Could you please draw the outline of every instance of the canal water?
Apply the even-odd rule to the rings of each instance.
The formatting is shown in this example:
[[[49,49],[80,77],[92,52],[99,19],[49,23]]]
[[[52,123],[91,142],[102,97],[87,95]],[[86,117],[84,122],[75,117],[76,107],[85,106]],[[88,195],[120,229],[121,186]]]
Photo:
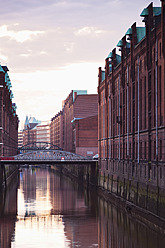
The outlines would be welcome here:
[[[165,248],[165,237],[151,230],[147,227],[112,205],[107,203],[96,195],[95,191],[88,192],[79,185],[75,184],[71,179],[59,175],[47,169],[31,168],[21,170],[18,180],[15,180],[8,190],[1,195],[0,202],[0,248],[65,248],[72,248],[77,247],[86,248],[90,247],[109,248]]]

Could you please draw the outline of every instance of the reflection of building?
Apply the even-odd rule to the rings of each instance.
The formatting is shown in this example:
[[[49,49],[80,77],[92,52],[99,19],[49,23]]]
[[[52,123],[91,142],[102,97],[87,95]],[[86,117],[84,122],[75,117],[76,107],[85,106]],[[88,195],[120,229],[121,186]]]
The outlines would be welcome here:
[[[94,216],[93,218],[88,215],[86,216],[81,216],[81,215],[74,218],[72,215],[71,218],[67,217],[64,216],[63,219],[65,234],[67,238],[70,242],[71,246],[69,247],[75,247],[75,243],[77,246],[78,247],[84,247],[82,248],[91,247],[99,247],[97,246],[98,242],[98,224],[96,219]],[[101,248],[105,246],[100,247]]]
[[[87,156],[88,155],[92,156],[97,153],[98,147],[97,143],[98,135],[97,125],[98,121],[97,122],[98,112],[98,99],[96,94],[87,94],[87,91],[76,91],[72,90],[66,99],[63,103],[63,108],[61,112],[60,112],[51,119],[51,142],[61,147],[66,151],[78,153],[78,154]]]
[[[12,183],[9,188],[5,193],[3,192],[1,192],[0,203],[0,247],[3,248],[11,248],[11,243],[14,236],[15,226],[17,211],[17,194],[18,178],[15,178],[15,179]]]
[[[51,173],[50,176],[50,193],[52,209],[52,214],[56,214],[57,213],[62,214],[66,213],[70,211],[76,211],[76,199],[75,195],[76,193],[72,188],[71,184],[69,184],[69,181],[65,180],[58,175]],[[84,209],[85,211],[85,208]]]
[[[50,176],[50,196],[52,208],[52,214],[57,214],[62,216],[62,220],[64,225],[64,229],[65,235],[67,239],[71,245],[68,247],[74,247],[75,244],[82,247],[92,247],[92,245],[98,243],[98,223],[95,214],[95,210],[91,209],[96,207],[93,204],[97,205],[97,201],[93,202],[91,201],[92,197],[90,197],[90,202],[87,207],[84,191],[84,189],[82,194],[77,189],[79,187],[75,187],[70,179],[59,177],[61,176],[51,173]]]
[[[127,214],[119,208],[112,205],[110,203],[105,201],[100,198],[99,201],[99,206],[98,229],[98,248],[110,248],[108,247],[115,248],[119,247],[122,248],[128,248],[132,247],[136,248],[143,247],[147,248],[164,247],[165,243],[165,237],[158,232],[154,232],[149,225],[144,225],[144,223],[135,219],[131,214]]]
[[[21,191],[24,192],[24,210],[23,214],[27,217],[32,216],[39,216],[43,214],[44,213],[45,215],[50,214],[51,208],[49,196],[49,177],[48,172],[49,171],[36,168],[37,169],[33,168],[32,169],[28,168],[30,169],[23,170],[20,186]]]
[[[152,3],[142,11],[141,16],[144,17],[145,27],[137,27],[135,23],[131,26],[116,46],[120,48],[121,56],[116,53],[115,47],[106,59],[105,72],[99,68],[99,83],[98,87],[99,101],[99,156],[101,160],[102,170],[106,173],[112,169],[115,161],[128,160],[135,162],[149,163],[148,172],[149,177],[153,172],[153,179],[156,180],[156,167],[153,167],[151,172],[151,163],[161,162],[165,160],[165,141],[164,137],[165,133],[165,110],[164,106],[165,94],[165,7],[165,1],[162,1],[162,7],[153,7]],[[160,181],[162,178],[161,167],[160,169]]]
[[[10,156],[15,155],[17,154],[18,140],[18,118],[16,114],[16,104],[12,102],[13,96],[13,94],[11,90],[12,85],[8,74],[8,70],[7,66],[1,66],[0,64],[0,156]]]
[[[20,189],[21,187],[24,193],[24,202],[26,211],[25,215],[29,215],[31,213],[31,208],[29,211],[29,204],[34,204],[34,203],[36,200],[36,175],[35,171],[29,169],[25,171],[24,171],[22,180],[23,186],[21,183]],[[30,210],[30,213],[29,212]]]

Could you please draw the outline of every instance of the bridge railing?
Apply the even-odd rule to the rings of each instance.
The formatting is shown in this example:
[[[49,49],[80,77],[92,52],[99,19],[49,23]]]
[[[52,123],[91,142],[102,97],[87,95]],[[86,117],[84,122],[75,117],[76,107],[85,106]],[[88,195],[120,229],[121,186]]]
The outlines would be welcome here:
[[[56,150],[52,151],[36,151],[20,154],[15,156],[15,160],[33,160],[31,161],[38,160],[60,160],[58,161],[65,160],[88,160],[88,158],[80,155],[69,152],[63,151]]]

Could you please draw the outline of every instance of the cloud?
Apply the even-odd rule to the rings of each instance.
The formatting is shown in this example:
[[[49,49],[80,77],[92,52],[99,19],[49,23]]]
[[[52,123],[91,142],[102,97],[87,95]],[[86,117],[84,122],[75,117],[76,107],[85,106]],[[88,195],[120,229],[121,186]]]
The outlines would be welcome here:
[[[76,31],[75,34],[77,36],[82,36],[97,35],[95,36],[102,34],[106,32],[107,31],[99,29],[96,27],[91,27],[88,26],[84,27]]]
[[[62,27],[55,27],[53,30],[52,28],[45,30],[42,34],[36,35],[34,39],[28,39],[23,42],[19,42],[6,36],[0,37],[1,49],[0,55],[2,54],[4,58],[6,57],[7,61],[3,61],[11,66],[12,65],[14,72],[29,72],[39,70],[57,70],[63,67],[73,63],[78,63],[88,61],[95,62],[99,61],[99,58],[103,57],[104,50],[106,54],[106,47],[108,47],[108,41],[110,36],[114,34],[114,31],[104,30],[100,28],[87,26],[82,28]],[[101,47],[103,42],[105,43],[105,47]],[[19,30],[15,30],[12,32],[16,32]]]
[[[39,70],[56,70],[73,63],[92,62],[97,62],[104,61],[104,57],[115,47],[119,39],[121,39],[128,28],[135,20],[135,11],[129,10],[134,3],[130,0],[125,1],[117,0],[105,0],[101,1],[95,0],[70,0],[60,1],[50,0],[46,1],[30,0],[6,0],[4,8],[9,7],[4,11],[7,16],[0,15],[0,21],[3,21],[4,25],[0,27],[0,40],[1,46],[0,55],[0,60],[9,65],[14,72],[29,72]],[[145,4],[140,1],[144,8]],[[10,12],[10,17],[6,14]],[[11,5],[13,9],[11,12]]]
[[[25,30],[17,31],[9,30],[7,25],[4,25],[0,27],[0,38],[3,37],[8,37],[8,38],[16,40],[18,42],[22,43],[28,40],[32,40],[33,39],[37,36],[44,33],[44,31],[35,31]]]
[[[64,42],[64,47],[66,52],[68,53],[72,53],[74,48],[74,44],[76,43],[73,42]]]
[[[6,62],[8,60],[8,56],[4,55],[2,50],[0,48],[0,61],[1,59],[0,63],[2,63],[2,64]]]
[[[43,119],[54,116],[61,108],[61,101],[67,97],[71,89],[79,89],[83,86],[84,89],[96,92],[97,86],[97,70],[99,66],[104,67],[105,58],[123,36],[127,30],[134,22],[138,20],[141,10],[149,4],[149,0],[141,0],[137,1],[127,0],[125,1],[117,0],[48,0],[5,0],[5,3],[0,10],[0,62],[8,65],[10,71],[16,103],[18,103],[18,113],[21,113],[21,119],[23,114],[30,113],[37,116],[38,109],[40,113],[39,119]],[[154,6],[160,6],[160,0],[154,0]],[[47,88],[49,92],[44,89]]]

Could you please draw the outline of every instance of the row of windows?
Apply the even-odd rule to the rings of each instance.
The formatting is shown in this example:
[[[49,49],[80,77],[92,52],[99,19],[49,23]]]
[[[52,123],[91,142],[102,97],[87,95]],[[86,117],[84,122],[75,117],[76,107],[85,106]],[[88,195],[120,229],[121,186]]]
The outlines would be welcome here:
[[[144,81],[140,80],[139,87],[139,122],[139,126],[140,130],[146,129],[146,120],[148,116],[145,115],[150,112],[154,113],[153,114],[151,119],[152,123],[151,127],[156,127],[156,89],[155,70],[154,70],[153,81],[151,77],[151,73],[149,76],[148,85],[148,93],[146,90],[147,88],[146,77],[144,77]],[[137,94],[138,88],[136,83],[136,92],[135,89],[135,83],[132,84],[132,90],[130,86],[128,94],[129,100],[129,130],[134,127],[134,131],[138,131],[138,107]],[[113,127],[112,131],[114,135],[118,134],[117,122],[119,113],[119,96],[117,93],[114,97],[112,94],[111,107],[111,111],[112,115],[111,119]],[[126,104],[127,94],[127,90],[123,89],[120,95],[121,102],[120,107],[120,113],[122,122],[121,133],[127,132],[126,120],[127,116],[127,108]],[[160,65],[158,68],[158,125],[163,125],[162,104],[162,93],[161,76],[162,70]],[[104,89],[101,95],[101,103],[102,108],[100,109],[100,113],[102,117],[102,127],[104,128],[105,110],[104,93]],[[131,90],[132,92],[132,103],[130,102],[131,96]],[[151,85],[152,81],[154,82],[151,88]],[[153,93],[151,95],[151,90],[152,89]],[[136,122],[134,121],[136,117]],[[103,130],[103,135],[105,131]],[[141,94],[144,93],[144,95]],[[148,98],[148,104],[147,103]],[[108,105],[109,108],[109,102]],[[131,122],[132,119],[132,124]]]
[[[135,164],[134,168],[133,166],[130,167],[128,163],[122,163],[122,170],[123,174],[130,172],[132,176],[136,176],[140,175],[140,178],[147,178],[148,176],[154,180],[156,180],[157,172],[158,174],[160,179],[164,178],[163,177],[162,168],[161,166],[157,167],[157,166],[152,164],[150,171],[148,166],[145,161],[144,163],[140,163],[139,165]],[[111,166],[107,164],[104,168],[106,170],[112,169],[113,172],[117,172],[117,171],[121,172],[121,164],[117,163],[118,164],[112,163],[112,166]]]
[[[138,149],[139,151],[139,159],[148,159],[148,157],[149,147],[148,142],[139,142],[139,150],[137,141],[134,145],[131,143],[129,143],[129,149],[127,149],[127,142],[124,146],[121,141],[120,146],[118,142],[118,144],[111,144],[110,146],[110,142],[106,143],[106,141],[103,141],[100,143],[101,147],[101,158],[105,158],[107,157],[119,159],[119,154],[120,156],[120,158],[123,159],[128,157],[131,159],[138,159]],[[158,159],[161,160],[165,158],[165,146],[163,146],[163,144],[162,140],[159,140],[158,143]],[[156,154],[156,140],[152,140],[154,141],[151,141],[151,158],[152,160],[156,160],[157,159]],[[120,151],[120,155],[119,153]]]

